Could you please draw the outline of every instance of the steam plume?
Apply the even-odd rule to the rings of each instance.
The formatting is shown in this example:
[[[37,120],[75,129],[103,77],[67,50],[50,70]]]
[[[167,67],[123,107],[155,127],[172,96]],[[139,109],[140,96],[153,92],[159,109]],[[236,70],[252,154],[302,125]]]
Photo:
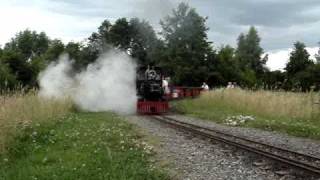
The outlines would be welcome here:
[[[58,98],[71,97],[75,104],[79,106],[81,109],[91,111],[114,111],[123,114],[135,113],[136,103],[135,73],[136,66],[134,60],[132,59],[125,53],[116,51],[110,51],[110,52],[103,54],[97,59],[95,63],[91,64],[83,71],[74,75],[72,72],[72,62],[67,55],[62,55],[57,63],[50,64],[39,76],[40,92],[39,91],[40,96],[50,98]]]

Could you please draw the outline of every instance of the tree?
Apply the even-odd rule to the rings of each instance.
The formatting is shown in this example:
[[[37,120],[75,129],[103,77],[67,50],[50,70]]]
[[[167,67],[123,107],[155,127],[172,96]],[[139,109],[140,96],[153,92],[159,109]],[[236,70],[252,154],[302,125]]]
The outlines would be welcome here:
[[[76,42],[70,42],[66,45],[65,50],[65,51],[68,55],[69,53],[69,55],[71,59],[78,60],[80,56],[80,50],[81,44]]]
[[[250,67],[246,67],[248,63],[246,62],[248,58],[247,48],[247,44],[245,35],[242,33],[241,33],[238,38],[237,41],[237,48],[235,53],[236,57],[236,58],[241,69],[249,68]]]
[[[112,45],[116,48],[126,51],[129,49],[131,38],[131,29],[129,23],[126,18],[121,18],[116,21],[114,25],[111,26],[110,31],[110,40]]]
[[[112,26],[112,25],[108,20],[104,20],[100,26],[98,28],[98,32],[94,32],[88,39],[88,48],[89,48],[91,52],[93,52],[97,54],[102,53],[110,49],[111,49],[110,30]]]
[[[71,59],[74,61],[73,66],[76,71],[79,71],[87,67],[88,64],[92,63],[98,58],[99,52],[94,49],[93,48],[90,44],[88,45],[84,45],[83,43],[73,42],[69,42],[65,47],[64,52],[68,54],[70,59]]]
[[[292,88],[296,89],[296,90],[300,89],[304,91],[309,90],[313,80],[312,73],[312,66],[315,64],[309,58],[310,56],[306,49],[305,43],[297,42],[294,45],[294,49],[290,54],[290,58],[285,68],[287,74],[288,82]]]
[[[156,36],[156,34],[154,30],[150,24],[146,21],[142,20],[142,21],[137,18],[134,18],[130,20],[131,37],[130,47],[129,49],[131,56],[137,59],[139,64],[145,66],[159,63],[160,60],[163,55],[163,45],[161,41]]]
[[[267,55],[262,58],[263,53],[263,49],[261,48],[260,43],[261,40],[256,29],[253,27],[251,27],[246,35],[241,33],[238,38],[238,43],[236,53],[236,58],[238,62],[240,68],[242,72],[242,83],[248,86],[254,86],[257,82],[258,84],[258,79],[261,82],[264,74],[267,70],[265,66],[266,63],[268,59]]]
[[[301,71],[303,71],[313,62],[309,59],[310,55],[308,52],[307,52],[305,44],[300,42],[296,42],[294,45],[294,50],[290,53],[290,57],[289,61],[286,66],[285,69],[286,70],[288,75],[290,76],[294,76],[297,73]]]
[[[50,41],[48,49],[45,54],[45,56],[44,54],[46,60],[50,62],[50,61],[54,61],[58,59],[59,56],[64,52],[65,48],[65,47],[61,40],[56,39],[51,41]]]
[[[1,58],[2,58],[2,62],[4,65],[10,69],[8,70],[3,69],[3,72],[7,73],[11,73],[15,78],[21,85],[26,86],[34,83],[32,82],[33,78],[33,73],[30,65],[27,61],[23,59],[23,55],[20,53],[12,51],[7,51],[6,49],[3,54]]]
[[[38,73],[44,66],[44,59],[43,55],[48,49],[50,40],[44,32],[38,33],[35,31],[31,31],[27,29],[16,34],[5,46],[3,50],[3,54],[1,58],[3,63],[9,69],[6,73],[11,73],[15,78],[17,83],[21,84],[22,86],[26,86],[31,87],[36,86],[37,82],[36,81]],[[2,71],[4,72],[4,68]]]
[[[180,3],[176,9],[174,9],[172,14],[167,16],[162,22],[161,20],[162,31],[161,33],[165,41],[165,45],[167,49],[166,56],[166,62],[163,63],[165,67],[173,77],[173,79],[177,84],[184,85],[194,85],[199,86],[201,82],[207,79],[208,71],[207,67],[205,65],[208,55],[210,51],[210,45],[207,39],[207,35],[206,33],[208,29],[205,24],[207,18],[205,18],[199,15],[194,8],[190,8],[186,3]]]
[[[159,62],[163,55],[163,45],[162,41],[158,39],[154,30],[148,22],[137,18],[133,18],[128,22],[126,18],[119,18],[113,25],[107,20],[104,21],[98,29],[98,32],[93,33],[88,39],[88,43],[81,46],[81,50],[82,54],[80,58],[82,62],[83,61],[93,62],[98,56],[100,54],[114,48],[123,50],[137,60],[139,65],[145,66]]]
[[[82,57],[84,56],[82,50],[81,51],[82,45],[80,43],[74,42],[70,42],[66,45],[65,49],[65,53],[66,53],[70,56],[68,57],[74,61],[73,66],[76,71],[79,71],[86,67],[87,63],[88,64],[86,60]]]
[[[1,47],[0,45],[0,60],[3,53],[3,49]]]
[[[317,65],[318,64],[320,64],[320,49],[319,47],[318,53],[315,55]],[[318,44],[320,45],[320,41]]]
[[[39,33],[39,34],[35,31],[31,31],[27,29],[18,33],[14,38],[12,38],[10,42],[6,44],[4,49],[7,51],[14,51],[19,52],[24,60],[28,60],[34,58],[32,57],[38,56],[46,52],[49,46],[50,41],[46,34],[43,32]]]
[[[264,88],[267,89],[272,90],[283,89],[284,87],[284,83],[286,76],[285,77],[285,72],[282,72],[278,70],[274,71],[266,71],[263,78],[264,82]]]
[[[35,36],[36,38],[33,45],[33,50],[36,55],[39,56],[43,54],[48,50],[50,41],[47,35],[45,34],[47,33],[41,32],[38,34],[35,32],[33,33],[37,34]]]
[[[229,82],[238,82],[239,80],[239,70],[236,62],[234,57],[235,51],[231,46],[227,45],[228,46],[223,46],[218,50],[217,54],[212,53],[210,57],[209,58],[209,82],[211,85],[220,86],[224,86]]]
[[[16,77],[10,72],[10,68],[5,64],[1,61],[1,58],[0,61],[0,90],[3,91],[1,90],[6,90],[13,89],[16,83]]]
[[[320,88],[320,63],[317,63],[314,67],[313,74],[314,82],[315,90],[318,90],[319,92]]]
[[[261,58],[263,53],[263,49],[260,46],[260,42],[261,40],[256,29],[253,27],[251,27],[246,37],[247,44],[246,42],[247,47],[248,59],[250,67],[255,71],[258,76],[263,74],[264,70],[264,65],[265,65],[267,60],[267,56],[266,56],[263,58]]]

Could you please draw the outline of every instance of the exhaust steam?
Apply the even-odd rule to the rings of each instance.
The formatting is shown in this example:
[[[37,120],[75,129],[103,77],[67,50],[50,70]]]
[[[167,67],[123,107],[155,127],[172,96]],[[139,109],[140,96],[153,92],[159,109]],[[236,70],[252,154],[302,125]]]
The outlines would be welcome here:
[[[95,112],[102,111],[113,111],[122,114],[131,114],[136,112],[136,101],[137,101],[135,80],[136,72],[136,62],[125,53],[117,51],[109,51],[109,52],[102,54],[95,62],[91,64],[84,70],[78,73],[75,73],[72,67],[73,61],[69,59],[69,55],[62,55],[57,62],[50,64],[39,76],[39,81],[40,89],[39,96],[46,98],[55,98],[60,99],[70,97],[77,106],[84,110]]]

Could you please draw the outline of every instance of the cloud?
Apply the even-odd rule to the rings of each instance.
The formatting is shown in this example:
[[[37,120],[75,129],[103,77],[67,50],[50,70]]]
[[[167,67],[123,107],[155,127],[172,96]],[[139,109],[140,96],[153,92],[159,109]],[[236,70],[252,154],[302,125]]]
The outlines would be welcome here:
[[[243,0],[239,1],[229,0],[201,0],[203,1],[189,0],[190,4],[194,7],[196,7],[199,13],[209,17],[208,22],[210,29],[209,34],[210,40],[218,44],[230,44],[234,46],[236,45],[236,40],[239,34],[248,30],[250,26],[254,26],[258,27],[259,33],[262,39],[262,46],[267,51],[289,48],[295,41],[299,40],[303,42],[308,46],[316,46],[318,41],[320,41],[320,31],[317,30],[320,28],[320,1],[316,0],[307,0],[303,1],[299,0]]]
[[[148,20],[159,32],[160,28],[159,21],[173,9],[180,2],[188,2],[190,6],[195,8],[200,15],[208,17],[207,24],[210,29],[208,32],[209,41],[213,42],[214,46],[218,47],[222,44],[229,44],[235,47],[237,38],[240,33],[248,31],[249,27],[253,25],[257,28],[262,40],[261,43],[266,52],[275,52],[290,48],[295,41],[300,41],[305,43],[309,47],[316,47],[320,39],[320,0],[314,0],[240,0],[142,0],[63,0],[32,0],[28,1],[18,0],[10,1],[0,0],[0,21],[3,25],[0,29],[0,44],[4,44],[19,31],[28,28],[32,30],[45,31],[50,37],[57,38],[61,38],[64,42],[81,40],[89,36],[92,32],[96,31],[101,22],[106,19],[112,22],[121,17],[138,17]]]
[[[278,51],[268,52],[269,56],[269,58],[267,64],[267,65],[270,69],[271,70],[284,70],[285,67],[289,60],[290,54],[292,52],[292,48],[288,48],[290,49],[276,50]],[[315,55],[318,53],[319,49],[318,47],[308,47],[307,50],[310,55],[310,58],[315,61]]]
[[[132,11],[130,12],[129,16],[134,17],[136,17],[144,19],[148,21],[154,26],[159,27],[160,18],[161,19],[162,19],[167,15],[171,13],[173,8],[175,8],[179,1],[175,0],[151,0],[153,1],[147,0],[138,0],[133,5]]]
[[[0,21],[2,24],[2,28],[0,28],[0,44],[4,45],[7,42],[19,31],[21,31],[25,29],[29,29],[39,31],[44,31],[52,38],[62,38],[63,41],[66,42],[73,40],[78,41],[83,40],[89,33],[93,32],[92,30],[96,28],[97,24],[101,23],[102,19],[90,18],[84,19],[77,16],[73,16],[62,14],[57,13],[45,10],[40,6],[31,5],[27,6],[11,4],[5,4],[2,6],[0,6]]]

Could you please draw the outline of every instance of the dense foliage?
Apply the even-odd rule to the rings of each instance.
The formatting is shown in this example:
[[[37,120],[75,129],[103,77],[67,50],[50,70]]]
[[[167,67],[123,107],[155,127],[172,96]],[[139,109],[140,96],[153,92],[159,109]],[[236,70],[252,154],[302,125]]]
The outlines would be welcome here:
[[[61,54],[66,53],[74,60],[74,68],[78,71],[95,61],[100,54],[113,48],[125,51],[135,59],[140,66],[155,65],[163,67],[167,76],[171,76],[174,84],[190,86],[199,86],[205,80],[211,87],[226,86],[228,82],[237,82],[240,86],[248,88],[282,89],[298,91],[307,91],[313,89],[320,90],[320,54],[316,56],[317,62],[312,62],[303,42],[295,42],[293,51],[290,55],[290,59],[284,71],[270,71],[266,66],[268,57],[260,45],[261,40],[257,31],[254,27],[250,27],[249,31],[239,35],[236,49],[228,45],[214,49],[212,43],[208,41],[207,34],[208,28],[206,24],[207,17],[203,17],[185,3],[182,3],[160,22],[161,28],[159,35],[147,21],[136,18],[129,19],[121,18],[112,23],[107,20],[103,21],[96,31],[89,36],[85,42],[71,42],[64,44],[61,40],[51,39],[43,32],[38,33],[27,29],[16,34],[0,51],[0,89],[12,89],[18,87],[30,88],[37,87],[37,79],[39,72],[45,68],[49,63],[58,59]]]

